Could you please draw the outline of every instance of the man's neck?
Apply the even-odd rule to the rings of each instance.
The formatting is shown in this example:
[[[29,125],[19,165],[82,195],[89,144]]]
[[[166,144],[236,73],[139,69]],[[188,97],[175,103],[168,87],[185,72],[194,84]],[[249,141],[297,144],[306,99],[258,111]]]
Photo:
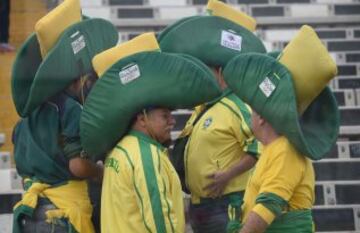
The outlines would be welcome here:
[[[138,131],[150,137],[151,137],[147,129],[138,125],[135,124],[131,129],[137,131]]]
[[[265,127],[258,139],[261,143],[265,146],[271,143],[280,137],[280,136],[273,128]]]

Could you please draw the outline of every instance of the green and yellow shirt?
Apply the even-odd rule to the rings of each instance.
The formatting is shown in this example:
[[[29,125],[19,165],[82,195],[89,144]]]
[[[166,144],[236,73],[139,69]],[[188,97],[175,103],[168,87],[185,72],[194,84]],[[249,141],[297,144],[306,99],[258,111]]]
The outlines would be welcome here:
[[[230,168],[236,163],[241,160],[246,153],[256,156],[259,155],[260,145],[253,135],[250,127],[251,123],[251,109],[234,94],[230,92],[225,92],[226,94],[205,112],[201,118],[193,128],[189,140],[185,149],[185,164],[186,184],[191,193],[192,199],[192,203],[196,204],[200,202],[200,197],[207,198],[207,192],[203,190],[211,181],[206,176],[218,171],[223,171]],[[225,189],[224,194],[241,191],[244,191],[249,175],[249,171],[231,180]],[[194,120],[195,116],[192,116],[189,121]],[[193,113],[198,115],[198,110]],[[191,126],[191,123],[186,124]]]
[[[170,232],[183,233],[185,228],[183,197],[180,181],[175,170],[168,159],[167,149],[154,140],[142,133],[137,131],[132,131],[121,140],[109,155],[105,162],[105,167],[102,194],[101,219],[101,229],[103,233],[155,232]]]
[[[243,213],[243,222],[246,222],[248,216],[251,211],[255,212],[265,220],[268,224],[272,224],[274,220],[283,216],[287,213],[293,213],[311,209],[314,202],[314,193],[315,179],[314,170],[311,161],[307,158],[299,153],[294,148],[285,137],[280,137],[265,147],[247,186],[244,198]],[[312,220],[310,215],[310,221],[307,221],[308,228],[311,229]],[[297,216],[305,217],[304,212]],[[281,225],[280,222],[275,224]],[[296,219],[293,216],[292,220]],[[306,212],[310,214],[310,211]]]

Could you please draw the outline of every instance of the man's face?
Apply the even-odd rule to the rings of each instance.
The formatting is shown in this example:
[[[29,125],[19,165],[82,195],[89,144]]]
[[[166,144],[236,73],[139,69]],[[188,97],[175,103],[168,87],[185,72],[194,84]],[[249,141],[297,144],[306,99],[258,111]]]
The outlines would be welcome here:
[[[148,120],[147,125],[151,130],[153,135],[152,136],[160,143],[165,143],[171,140],[171,131],[175,125],[176,122],[169,109],[163,108],[157,108],[147,112],[147,116]]]

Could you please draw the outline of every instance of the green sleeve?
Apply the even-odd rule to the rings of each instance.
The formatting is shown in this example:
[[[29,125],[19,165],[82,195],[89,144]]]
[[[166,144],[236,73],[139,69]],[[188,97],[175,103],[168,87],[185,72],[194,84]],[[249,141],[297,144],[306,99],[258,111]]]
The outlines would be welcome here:
[[[256,199],[256,204],[262,203],[261,204],[263,205],[268,209],[277,217],[281,215],[284,210],[288,207],[288,202],[279,196],[273,193],[262,193],[258,195]]]
[[[63,149],[65,157],[69,159],[79,156],[82,149],[79,132],[80,132],[79,127],[80,118],[82,109],[81,105],[74,100],[70,98],[68,98],[65,103],[63,116],[61,120],[62,126],[61,132],[63,140]]]

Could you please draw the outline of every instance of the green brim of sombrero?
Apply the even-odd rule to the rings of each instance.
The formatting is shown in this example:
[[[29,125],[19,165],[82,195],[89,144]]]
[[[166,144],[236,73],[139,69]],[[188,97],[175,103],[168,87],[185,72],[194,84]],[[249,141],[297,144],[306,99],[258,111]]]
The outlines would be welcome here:
[[[159,38],[160,49],[165,52],[180,53],[188,54],[198,58],[207,65],[216,67],[220,66],[224,67],[229,60],[240,53],[256,52],[265,54],[266,50],[260,39],[255,36],[252,32],[237,24],[224,18],[215,16],[197,16],[195,17],[186,18],[170,26],[160,33]],[[221,45],[222,35],[223,31],[241,37],[241,48],[234,49]]]
[[[336,141],[338,135],[339,125],[339,113],[335,98],[327,86],[316,99],[312,103],[301,117],[298,115],[297,108],[296,96],[291,75],[287,68],[272,57],[260,54],[243,54],[232,59],[227,65],[224,70],[224,77],[230,89],[244,101],[250,105],[256,112],[267,120],[274,128],[279,133],[286,136],[299,152],[313,160],[318,160],[324,157]],[[267,98],[264,92],[259,88],[267,77],[275,87],[275,88]],[[267,91],[272,89],[268,82]]]
[[[45,101],[62,90],[77,78],[92,71],[92,65],[91,61],[94,55],[114,46],[118,40],[118,33],[115,27],[108,21],[101,19],[88,19],[73,25],[64,31],[56,44],[47,55],[42,62],[39,50],[39,46],[35,34],[32,34],[22,47],[17,57],[13,67],[12,84],[12,90],[14,102],[17,110],[20,116],[25,117]]]
[[[40,65],[42,61],[39,44],[35,33],[32,33],[24,43],[19,50],[12,69],[12,78],[11,83],[12,93],[12,97],[17,111],[20,116],[25,117],[24,109],[29,97],[30,88],[34,79],[36,72]]]
[[[115,146],[115,145],[127,131],[131,120],[142,109],[147,106],[161,106],[173,109],[178,108],[189,108],[213,99],[220,95],[221,91],[218,86],[213,75],[209,70],[205,71],[206,66],[201,67],[190,59],[180,55],[157,52],[143,52],[132,55],[120,60],[109,68],[97,82],[90,93],[85,103],[81,118],[80,129],[80,133],[83,147],[87,153],[89,153],[94,160],[102,159],[105,154]]]

